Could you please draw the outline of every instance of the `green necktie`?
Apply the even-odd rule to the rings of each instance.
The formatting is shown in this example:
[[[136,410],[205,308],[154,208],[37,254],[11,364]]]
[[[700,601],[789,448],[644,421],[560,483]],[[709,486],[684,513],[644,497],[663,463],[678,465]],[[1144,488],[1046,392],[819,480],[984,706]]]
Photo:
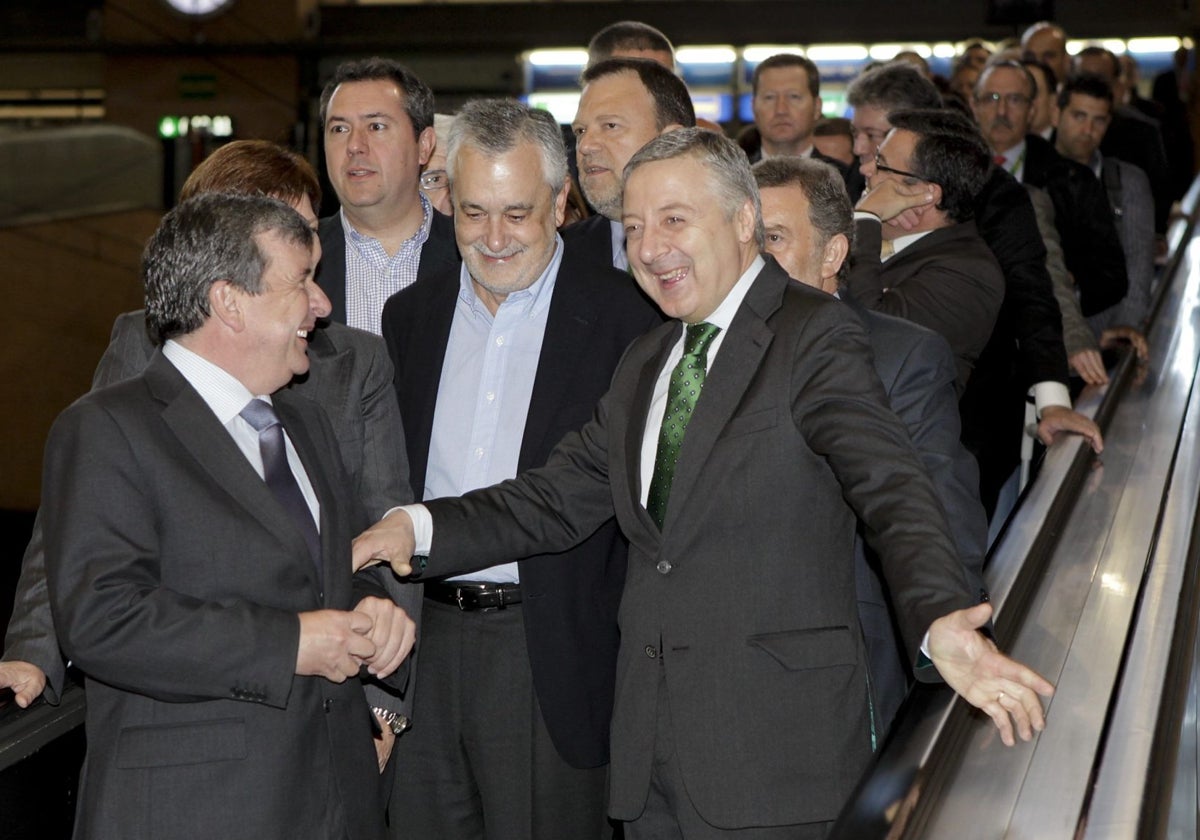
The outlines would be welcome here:
[[[647,510],[661,530],[681,445],[687,425],[697,402],[706,377],[707,350],[721,329],[707,322],[687,325],[683,355],[671,374],[667,402],[659,437],[653,474],[647,500]]]

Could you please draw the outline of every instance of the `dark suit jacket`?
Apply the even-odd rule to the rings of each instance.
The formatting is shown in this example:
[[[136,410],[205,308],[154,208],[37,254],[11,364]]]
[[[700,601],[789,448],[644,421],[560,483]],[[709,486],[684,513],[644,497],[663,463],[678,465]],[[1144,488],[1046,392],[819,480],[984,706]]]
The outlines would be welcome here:
[[[323,406],[335,428],[339,451],[358,499],[373,522],[393,506],[412,500],[403,430],[392,384],[392,367],[379,337],[331,322],[311,334],[308,352],[311,370],[288,387]],[[4,659],[30,661],[47,673],[46,699],[56,704],[64,686],[66,669],[51,618],[46,584],[42,528],[39,516],[24,557]],[[93,376],[92,389],[96,390],[141,375],[156,351],[147,333],[143,309],[117,316],[109,344]],[[412,697],[411,664],[406,662],[389,680],[390,694],[372,685],[367,689],[371,703],[411,716]],[[421,589],[384,574],[383,582],[392,598],[420,625]]]
[[[913,656],[934,618],[973,602],[933,489],[871,366],[869,346],[860,320],[830,296],[794,282],[769,258],[724,337],[686,432],[661,533],[640,502],[640,459],[649,400],[668,353],[681,334],[680,322],[669,323],[631,344],[591,422],[564,440],[544,467],[460,499],[427,502],[435,525],[427,575],[576,544],[614,513],[631,546],[620,614],[621,643],[613,718],[610,815],[628,821],[642,812],[651,780],[659,686],[667,690],[676,757],[692,801],[706,821],[724,829],[832,820],[856,783],[870,754],[867,676],[856,605],[852,552],[857,514],[878,550],[902,627],[905,649]]]
[[[1026,140],[1026,155],[1023,178],[1024,183],[1044,189],[1052,200],[1055,210],[1055,224],[1060,234],[1067,268],[1074,277],[1079,293],[1080,309],[1086,317],[1118,304],[1126,295],[1128,286],[1125,258],[1103,187],[1088,167],[1060,156],[1049,142],[1037,135],[1027,135]]]
[[[852,300],[847,301],[867,327],[875,368],[887,394],[889,405],[905,426],[946,513],[970,590],[981,596],[985,592],[982,571],[987,545],[987,519],[979,497],[978,466],[960,441],[960,423],[955,387],[955,359],[944,338],[907,320],[863,309]],[[865,639],[875,701],[876,731],[882,736],[890,726],[911,681],[912,663],[907,659],[889,603],[878,558],[860,539],[856,547],[856,575],[860,618]]]
[[[319,237],[322,247],[322,256],[317,272],[316,280],[331,302],[330,320],[342,323],[347,321],[346,298],[346,243],[340,215],[334,214],[319,221]],[[418,280],[455,266],[461,261],[457,248],[452,219],[434,210],[428,238],[422,247],[418,270]]]
[[[987,342],[1005,296],[1003,275],[993,255],[979,235],[973,222],[963,222],[931,232],[880,264],[881,225],[877,221],[859,220],[856,225],[853,259],[846,283],[852,296],[868,309],[902,317],[935,331],[947,340],[956,357],[956,388],[962,394],[975,363]]]
[[[1005,296],[998,318],[960,402],[964,442],[980,463],[981,496],[988,511],[994,509],[997,492],[1018,462],[1024,417],[1025,393],[1037,382],[1067,383],[1068,372],[1061,313],[1055,298],[1046,260],[1047,255],[1027,189],[1000,167],[993,167],[987,183],[977,196],[974,205],[977,229],[1000,264],[1005,280]]]
[[[561,756],[574,767],[594,767],[606,764],[618,638],[616,614],[625,575],[626,546],[611,521],[565,557],[525,556],[518,563],[523,595],[522,609],[534,684],[545,723]],[[629,276],[564,247],[548,318],[518,461],[519,472],[542,464],[563,435],[584,425],[606,389],[620,356],[633,339],[662,322],[660,314],[646,303]],[[384,308],[383,330],[396,370],[396,388],[405,424],[415,495],[423,496],[438,388],[460,285],[458,269],[416,283],[391,298]]]
[[[596,214],[585,219],[563,228],[561,234],[564,244],[590,265],[613,265],[611,222],[606,216]]]
[[[1187,188],[1190,176],[1184,178],[1180,184],[1173,184],[1162,131],[1156,122],[1125,106],[1118,106],[1115,111],[1100,147],[1101,153],[1107,157],[1115,157],[1142,169],[1149,179],[1154,199],[1154,229],[1159,234],[1165,234],[1169,218],[1170,206],[1176,195],[1181,196]],[[1185,171],[1190,173],[1193,166],[1189,166]]]
[[[87,675],[87,753],[80,786],[76,837],[277,837],[283,826],[292,837],[383,837],[384,826],[369,707],[357,682],[294,676],[299,632],[297,613],[324,608],[349,609],[357,599],[350,575],[350,539],[365,522],[336,453],[337,443],[325,413],[303,397],[280,391],[274,403],[321,502],[322,580],[294,523],[198,394],[167,359],[157,355],[140,377],[85,395],[54,422],[46,449],[42,513],[51,606],[63,649]]]

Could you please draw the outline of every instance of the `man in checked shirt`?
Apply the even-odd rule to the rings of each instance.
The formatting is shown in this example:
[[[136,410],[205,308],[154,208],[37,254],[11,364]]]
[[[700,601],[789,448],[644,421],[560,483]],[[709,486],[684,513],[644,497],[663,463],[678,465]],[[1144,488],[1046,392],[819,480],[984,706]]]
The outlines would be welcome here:
[[[331,319],[378,334],[383,303],[393,294],[432,273],[458,266],[459,260],[451,219],[436,212],[419,189],[421,166],[428,161],[435,144],[433,95],[429,88],[405,66],[392,60],[378,57],[342,63],[323,89],[320,106],[328,174],[342,209],[319,222],[323,256],[316,280],[332,303]]]

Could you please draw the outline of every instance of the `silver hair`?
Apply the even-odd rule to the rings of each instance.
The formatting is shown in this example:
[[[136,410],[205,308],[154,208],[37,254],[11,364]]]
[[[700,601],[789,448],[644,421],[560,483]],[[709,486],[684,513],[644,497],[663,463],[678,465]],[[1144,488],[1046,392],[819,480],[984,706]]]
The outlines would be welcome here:
[[[208,296],[212,284],[222,279],[251,294],[258,295],[264,290],[263,274],[269,262],[256,239],[261,235],[276,232],[287,242],[312,247],[314,234],[305,221],[289,204],[266,196],[205,193],[183,202],[165,216],[146,246],[142,261],[147,327],[156,343],[197,330],[210,315]]]
[[[623,183],[627,182],[631,174],[638,168],[647,163],[683,157],[695,158],[712,173],[711,187],[716,193],[728,219],[732,220],[747,200],[752,202],[755,217],[754,234],[758,249],[762,251],[765,247],[765,237],[759,193],[746,155],[735,142],[715,132],[700,128],[683,128],[662,134],[642,147],[629,161],[623,172]]]
[[[510,152],[522,141],[534,143],[541,153],[544,179],[556,195],[561,190],[568,176],[566,152],[561,130],[551,115],[543,110],[529,107],[513,99],[484,99],[468,102],[456,116],[450,131],[447,149],[447,174],[453,186],[457,164],[458,152],[462,146],[469,145],[487,156],[492,157]]]

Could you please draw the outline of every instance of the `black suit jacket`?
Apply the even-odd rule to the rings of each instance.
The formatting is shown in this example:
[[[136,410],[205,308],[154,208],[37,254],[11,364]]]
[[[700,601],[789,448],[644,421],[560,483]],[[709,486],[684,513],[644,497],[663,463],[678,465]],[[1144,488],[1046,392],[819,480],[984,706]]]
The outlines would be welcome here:
[[[626,545],[611,521],[566,556],[527,556],[519,561],[527,645],[535,687],[545,723],[561,756],[574,767],[593,767],[606,764],[618,637],[616,615],[625,576]],[[587,423],[628,343],[661,321],[661,316],[647,304],[629,276],[565,247],[548,316],[518,462],[519,472],[542,464],[563,436]],[[384,307],[383,331],[396,371],[396,387],[406,431],[415,498],[423,498],[438,387],[460,285],[459,270],[450,270],[421,281],[393,296]]]
[[[864,328],[851,311],[828,295],[795,283],[769,258],[726,331],[687,429],[661,531],[640,502],[642,445],[650,397],[682,326],[676,320],[638,339],[624,356],[591,423],[564,439],[544,467],[461,498],[427,502],[435,527],[427,574],[444,574],[538,551],[559,551],[577,543],[614,514],[631,547],[620,616],[621,642],[613,720],[609,815],[629,821],[642,813],[650,785],[660,689],[666,691],[677,761],[692,802],[706,822],[724,829],[833,820],[870,758],[868,691],[851,558],[858,515],[879,552],[908,653],[913,656],[933,619],[974,603],[933,489],[874,372]]]
[[[1125,259],[1103,186],[1088,167],[1060,156],[1049,142],[1037,135],[1027,135],[1023,182],[1044,189],[1052,199],[1055,211],[1055,225],[1060,234],[1066,266],[1074,277],[1079,293],[1081,312],[1087,317],[1117,305],[1127,294],[1128,278]]]
[[[383,808],[371,732],[371,714],[359,683],[295,675],[300,612],[328,608],[346,610],[357,600],[350,573],[350,540],[366,522],[336,452],[338,445],[325,413],[308,399],[281,390],[274,404],[320,500],[321,576],[293,521],[200,396],[169,361],[157,354],[141,376],[83,397],[58,417],[47,441],[42,506],[50,602],[63,649],[87,676],[87,753],[80,787],[76,837],[274,837],[280,835],[315,838],[384,836]],[[359,594],[384,594],[377,586]]]
[[[848,288],[853,297],[868,309],[905,318],[943,335],[956,356],[957,392],[963,392],[977,359],[987,343],[1004,297],[1003,275],[993,255],[979,235],[973,222],[963,222],[932,231],[880,264],[881,225],[878,221],[861,220],[856,223],[854,257],[848,276]]]
[[[563,228],[561,233],[565,246],[571,249],[576,255],[592,265],[613,265],[612,235],[611,222],[608,218],[600,214],[596,214],[585,219]]]
[[[1141,168],[1146,174],[1150,182],[1155,204],[1154,225],[1157,234],[1165,234],[1169,218],[1170,206],[1177,192],[1180,197],[1188,187],[1188,176],[1179,184],[1173,184],[1162,131],[1158,123],[1122,105],[1116,109],[1099,149],[1103,155],[1117,158]],[[1192,168],[1191,162],[1184,171],[1190,175]]]
[[[974,204],[977,229],[1001,265],[1005,283],[1004,301],[990,337],[980,357],[960,403],[963,425],[963,441],[979,461],[981,492],[986,509],[993,510],[998,490],[1018,462],[1024,415],[1025,393],[1037,382],[1068,382],[1067,354],[1063,343],[1062,317],[1046,265],[1047,255],[1027,189],[1002,168],[995,165]]]
[[[346,243],[340,213],[319,220],[319,236],[322,248],[322,256],[317,272],[316,280],[331,302],[330,320],[345,323],[347,319],[346,300]],[[418,280],[458,265],[461,260],[457,248],[452,219],[434,210],[428,238],[422,247],[418,269]]]

